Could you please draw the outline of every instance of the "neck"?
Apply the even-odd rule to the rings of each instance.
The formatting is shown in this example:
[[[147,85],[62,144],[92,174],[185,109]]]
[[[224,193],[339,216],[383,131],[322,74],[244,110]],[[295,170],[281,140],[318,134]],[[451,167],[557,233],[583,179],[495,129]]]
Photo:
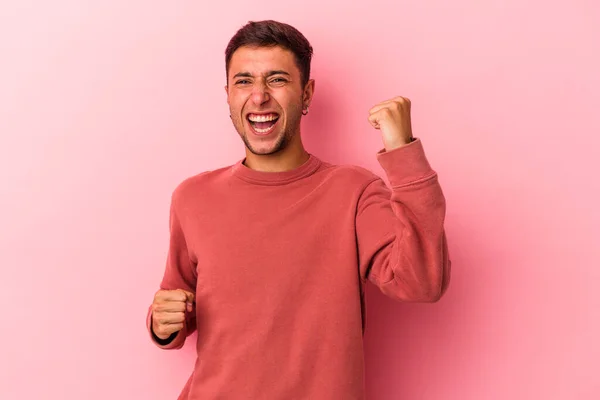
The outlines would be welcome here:
[[[246,148],[246,158],[243,164],[251,169],[262,172],[282,172],[292,170],[302,165],[309,159],[309,155],[303,146],[299,135],[295,135],[294,140],[289,143],[287,147],[276,153],[267,155],[257,155],[253,153]]]

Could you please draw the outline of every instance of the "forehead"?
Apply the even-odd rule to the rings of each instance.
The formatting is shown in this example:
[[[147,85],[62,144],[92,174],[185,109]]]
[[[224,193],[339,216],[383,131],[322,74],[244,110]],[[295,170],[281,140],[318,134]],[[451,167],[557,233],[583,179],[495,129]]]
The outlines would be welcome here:
[[[283,70],[293,75],[298,75],[299,71],[295,63],[295,58],[292,52],[279,46],[267,47],[258,47],[242,46],[235,51],[231,57],[229,69],[229,75],[232,76],[241,72],[249,72],[256,76],[273,70]]]

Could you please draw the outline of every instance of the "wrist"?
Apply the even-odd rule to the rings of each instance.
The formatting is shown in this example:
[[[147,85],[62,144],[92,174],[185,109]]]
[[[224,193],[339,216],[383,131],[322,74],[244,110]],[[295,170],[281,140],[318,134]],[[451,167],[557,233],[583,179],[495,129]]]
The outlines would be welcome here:
[[[402,138],[385,144],[385,150],[387,151],[391,151],[405,146],[415,141],[416,139],[411,136],[407,138]]]

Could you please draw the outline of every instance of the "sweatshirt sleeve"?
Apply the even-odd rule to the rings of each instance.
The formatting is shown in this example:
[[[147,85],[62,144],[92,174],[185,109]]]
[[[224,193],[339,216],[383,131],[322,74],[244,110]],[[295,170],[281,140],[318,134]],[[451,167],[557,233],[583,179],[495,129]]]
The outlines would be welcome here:
[[[165,290],[169,290],[182,289],[190,292],[196,294],[196,283],[197,279],[195,267],[195,263],[190,259],[183,229],[177,210],[177,196],[175,191],[171,201],[169,220],[169,229],[170,233],[168,253],[164,272],[162,280],[160,284],[160,289]],[[146,319],[146,325],[152,341],[159,347],[165,349],[178,349],[183,347],[186,338],[196,330],[196,305],[194,304],[193,312],[186,312],[186,318],[183,329],[178,332],[177,335],[162,342],[153,334],[152,327],[152,306],[149,307]]]
[[[391,188],[387,186],[381,178],[377,177],[366,186],[359,200],[356,219],[356,230],[358,245],[359,266],[362,280],[374,283],[385,295],[397,300],[411,302],[436,302],[444,294],[449,284],[451,265],[449,257],[444,225],[446,206],[444,196],[439,183],[437,174],[430,166],[426,158],[421,140],[418,139],[404,146],[390,151],[381,150],[377,155],[377,159],[387,175]]]

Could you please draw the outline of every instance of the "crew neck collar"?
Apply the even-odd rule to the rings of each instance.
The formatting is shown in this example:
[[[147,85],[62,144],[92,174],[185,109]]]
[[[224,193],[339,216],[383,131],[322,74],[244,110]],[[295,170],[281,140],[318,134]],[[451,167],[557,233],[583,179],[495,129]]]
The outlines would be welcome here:
[[[309,153],[309,158],[301,165],[291,170],[279,172],[266,172],[254,170],[244,165],[245,158],[238,161],[232,168],[232,173],[239,178],[250,183],[262,185],[284,185],[307,177],[313,174],[321,166],[321,161],[315,156]]]

